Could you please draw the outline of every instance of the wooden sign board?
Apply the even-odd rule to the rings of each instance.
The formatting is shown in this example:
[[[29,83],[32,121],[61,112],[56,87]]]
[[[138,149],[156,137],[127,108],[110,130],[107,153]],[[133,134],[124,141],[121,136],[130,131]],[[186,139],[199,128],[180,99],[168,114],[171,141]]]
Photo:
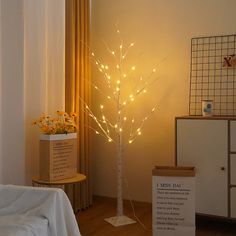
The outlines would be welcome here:
[[[195,172],[194,167],[177,167],[157,166],[153,171],[153,197],[152,201],[153,219],[153,236],[195,236]]]

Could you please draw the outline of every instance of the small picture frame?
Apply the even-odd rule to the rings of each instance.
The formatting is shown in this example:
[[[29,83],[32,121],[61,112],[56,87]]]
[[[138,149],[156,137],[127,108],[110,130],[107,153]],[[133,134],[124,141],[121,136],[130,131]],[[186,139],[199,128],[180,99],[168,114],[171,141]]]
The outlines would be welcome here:
[[[202,100],[202,116],[213,116],[213,100]]]

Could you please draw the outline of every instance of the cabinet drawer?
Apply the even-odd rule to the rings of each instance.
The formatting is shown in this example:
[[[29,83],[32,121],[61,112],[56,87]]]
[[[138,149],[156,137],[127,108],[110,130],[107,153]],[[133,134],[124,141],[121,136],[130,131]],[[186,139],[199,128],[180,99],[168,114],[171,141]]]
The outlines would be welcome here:
[[[230,217],[235,218],[236,218],[236,188],[231,188],[231,204],[230,202],[231,212]]]
[[[236,154],[232,154],[230,157],[230,182],[232,185],[236,185]]]
[[[230,151],[232,152],[236,152],[236,121],[230,121]]]

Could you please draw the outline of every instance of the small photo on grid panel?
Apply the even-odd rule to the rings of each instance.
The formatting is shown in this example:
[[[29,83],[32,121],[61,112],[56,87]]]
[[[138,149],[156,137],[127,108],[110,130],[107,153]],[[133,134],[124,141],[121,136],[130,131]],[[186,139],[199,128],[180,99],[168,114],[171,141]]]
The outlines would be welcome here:
[[[191,55],[190,82],[189,105],[189,115],[194,116],[198,116],[202,115],[201,105],[203,100],[213,100],[213,115],[218,116],[232,116],[236,115],[236,35],[225,35],[223,36],[199,37],[191,39]]]

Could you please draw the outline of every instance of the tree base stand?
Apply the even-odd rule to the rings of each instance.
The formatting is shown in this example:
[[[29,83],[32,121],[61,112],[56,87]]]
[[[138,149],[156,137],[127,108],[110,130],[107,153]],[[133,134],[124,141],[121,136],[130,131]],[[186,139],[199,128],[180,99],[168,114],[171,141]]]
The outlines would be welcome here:
[[[137,222],[132,219],[126,216],[122,215],[123,216],[117,216],[104,219],[107,222],[111,224],[115,227],[126,225],[135,223]]]

